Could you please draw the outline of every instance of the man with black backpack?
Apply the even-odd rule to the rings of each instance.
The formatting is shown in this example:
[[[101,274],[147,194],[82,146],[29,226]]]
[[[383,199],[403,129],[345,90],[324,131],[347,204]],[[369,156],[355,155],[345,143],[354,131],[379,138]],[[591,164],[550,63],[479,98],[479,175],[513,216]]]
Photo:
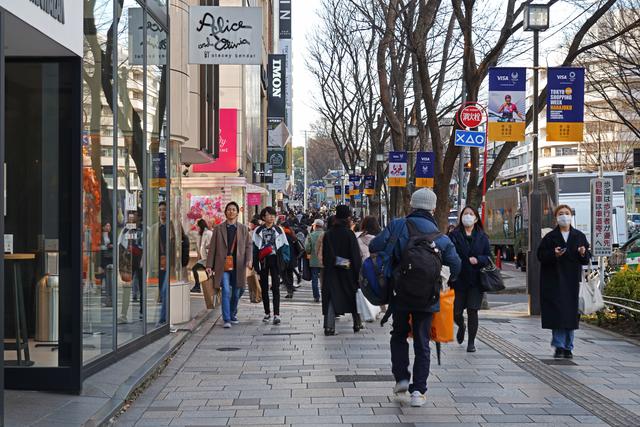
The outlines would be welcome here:
[[[434,192],[423,187],[412,194],[410,205],[413,210],[407,217],[394,220],[368,245],[371,253],[386,252],[385,274],[394,287],[389,310],[393,316],[393,327],[390,345],[391,349],[392,369],[396,382],[394,389],[395,394],[411,393],[411,407],[421,407],[426,401],[427,382],[430,366],[430,356],[429,339],[433,313],[440,311],[439,294],[441,287],[441,266],[449,266],[451,278],[455,278],[460,271],[461,263],[454,246],[447,236],[439,232],[433,213],[436,206],[437,198]],[[407,340],[410,330],[413,334],[413,344],[415,356],[413,371],[413,383],[410,384],[411,374],[409,370],[409,349]]]

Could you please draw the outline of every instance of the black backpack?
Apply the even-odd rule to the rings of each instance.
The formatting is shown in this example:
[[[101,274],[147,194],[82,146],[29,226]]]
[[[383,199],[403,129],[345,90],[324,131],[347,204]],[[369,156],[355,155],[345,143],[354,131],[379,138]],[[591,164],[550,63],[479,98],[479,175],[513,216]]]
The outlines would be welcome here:
[[[413,222],[407,218],[406,224],[409,232],[409,240],[393,273],[394,281],[394,298],[396,306],[400,306],[410,310],[423,310],[438,302],[441,288],[441,277],[442,259],[441,254],[434,241],[442,234],[438,232],[427,234],[421,233]]]

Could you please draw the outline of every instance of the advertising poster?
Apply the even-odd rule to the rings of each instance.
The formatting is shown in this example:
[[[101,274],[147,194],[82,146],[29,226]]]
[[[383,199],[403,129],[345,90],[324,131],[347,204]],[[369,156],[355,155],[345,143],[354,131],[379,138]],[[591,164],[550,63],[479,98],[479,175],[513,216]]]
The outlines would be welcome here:
[[[584,68],[561,67],[561,68],[548,68],[547,99],[547,141],[574,142],[583,141],[584,113]]]
[[[210,163],[191,166],[194,173],[234,172],[237,171],[237,109],[220,109],[219,115],[220,121],[219,157]]]
[[[416,187],[426,187],[433,188],[434,184],[434,152],[418,152],[416,156],[415,174],[416,178]]]
[[[504,141],[513,142],[525,140],[526,117],[526,68],[490,68],[489,73],[489,95],[488,108],[489,112],[488,141]]]
[[[354,196],[358,194],[359,194],[359,188],[360,176],[355,174],[350,174],[349,177],[349,184],[350,190],[348,194],[350,196]]]
[[[336,197],[337,198],[342,195],[342,186],[340,185],[335,185],[334,188],[334,193]]]
[[[403,151],[394,151],[389,153],[389,186],[394,187],[405,187],[407,179],[407,153]]]
[[[373,175],[366,175],[364,178],[364,194],[367,195],[374,195],[375,193],[375,176]]]
[[[166,187],[166,153],[152,153],[152,177],[150,181],[151,188],[162,188]]]

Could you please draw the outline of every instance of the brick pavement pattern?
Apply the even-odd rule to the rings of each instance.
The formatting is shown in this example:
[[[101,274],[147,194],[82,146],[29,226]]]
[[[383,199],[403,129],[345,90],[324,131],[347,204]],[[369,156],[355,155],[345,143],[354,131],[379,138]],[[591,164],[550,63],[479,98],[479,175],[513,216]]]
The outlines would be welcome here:
[[[595,410],[586,409],[517,365],[512,359],[496,351],[481,341],[477,342],[478,353],[466,353],[466,347],[453,343],[443,345],[442,366],[436,365],[435,350],[432,344],[432,366],[426,405],[421,408],[410,408],[407,396],[400,399],[392,395],[393,379],[390,374],[389,324],[367,323],[364,331],[354,335],[349,314],[337,321],[337,336],[325,337],[322,330],[321,305],[313,303],[307,282],[291,301],[285,300],[282,305],[282,325],[262,324],[262,304],[250,304],[244,296],[239,312],[240,324],[228,330],[211,320],[179,351],[162,374],[114,423],[119,426],[251,426],[268,425],[301,426],[518,426],[529,424],[549,426],[606,425],[611,422]],[[594,329],[581,329],[576,335],[575,364],[549,366],[548,370],[557,370],[615,402],[631,414],[640,414],[640,350],[635,344]],[[480,325],[494,335],[546,363],[551,359],[550,331],[540,330],[538,318],[503,316],[498,309],[483,313]]]

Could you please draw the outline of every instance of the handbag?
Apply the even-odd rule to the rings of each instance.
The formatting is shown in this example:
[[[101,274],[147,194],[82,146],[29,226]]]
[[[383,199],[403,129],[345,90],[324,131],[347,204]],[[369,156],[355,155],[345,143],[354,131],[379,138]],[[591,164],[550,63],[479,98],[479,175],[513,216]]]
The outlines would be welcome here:
[[[302,259],[302,279],[306,281],[310,281],[312,277],[311,272],[309,259],[305,257],[305,258]]]
[[[499,269],[496,266],[492,259],[489,258],[489,264],[480,270],[480,288],[483,292],[487,292],[492,293],[501,291],[505,289],[504,282]]]
[[[440,311],[433,314],[433,317],[430,334],[431,340],[438,343],[445,342],[451,342],[454,338],[454,307],[455,293],[453,289],[449,288],[445,290],[440,291]]]
[[[253,303],[258,303],[262,302],[262,295],[261,288],[258,277],[254,270],[250,270],[247,276],[247,282],[249,290],[250,302]]]
[[[120,247],[120,251],[119,270],[120,277],[123,282],[128,283],[132,282],[133,278],[132,265],[132,256],[131,252],[127,250]]]
[[[210,309],[214,308],[214,295],[216,290],[215,286],[214,275],[211,275],[205,280],[201,282],[201,286],[203,293],[206,309]]]
[[[225,273],[226,272],[233,271],[234,269],[234,258],[233,254],[236,248],[237,238],[237,231],[230,250],[225,259],[224,268]]]
[[[380,307],[372,304],[366,299],[364,295],[359,288],[356,292],[356,305],[358,314],[360,314],[363,320],[367,322],[371,322],[375,321],[377,317],[380,312]]]
[[[578,308],[580,313],[586,315],[592,314],[603,309],[605,305],[600,288],[600,281],[599,272],[592,270],[590,265],[585,274],[584,272],[580,283],[579,292]]]

